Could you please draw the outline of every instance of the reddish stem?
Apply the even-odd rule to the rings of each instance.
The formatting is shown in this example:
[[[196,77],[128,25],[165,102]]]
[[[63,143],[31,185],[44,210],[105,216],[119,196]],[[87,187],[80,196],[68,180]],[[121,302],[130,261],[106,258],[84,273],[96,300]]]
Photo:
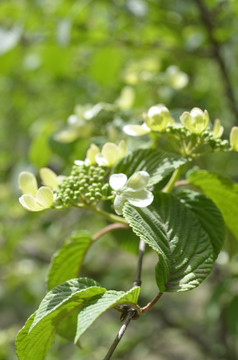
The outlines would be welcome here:
[[[160,298],[163,294],[164,293],[160,292],[154,297],[154,299],[145,306],[141,308],[141,312],[144,313],[151,309],[151,308]]]
[[[107,226],[101,230],[92,237],[92,241],[96,241],[97,240],[105,234],[113,230],[115,230],[121,228],[128,228],[128,225],[120,223],[113,223],[115,224],[111,224]]]

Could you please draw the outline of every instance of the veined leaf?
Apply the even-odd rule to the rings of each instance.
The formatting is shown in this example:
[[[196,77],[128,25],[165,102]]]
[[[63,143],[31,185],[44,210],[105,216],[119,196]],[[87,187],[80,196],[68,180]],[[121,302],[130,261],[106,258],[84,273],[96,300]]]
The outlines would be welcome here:
[[[125,173],[129,177],[138,171],[147,171],[150,175],[150,179],[148,185],[151,186],[158,183],[173,173],[173,171],[188,161],[187,159],[176,154],[166,154],[161,152],[156,149],[139,149],[128,155],[121,160],[116,165],[113,169],[113,173]]]
[[[78,315],[78,326],[75,341],[76,342],[81,334],[104,312],[108,309],[117,305],[125,304],[130,305],[138,311],[137,302],[140,288],[136,287],[127,292],[108,291],[104,288],[100,287],[95,281],[87,278],[79,278],[70,280],[58,286],[49,292],[42,301],[38,309],[27,321],[25,325],[18,335],[16,343],[17,353],[19,360],[44,360],[50,348],[54,341],[55,334],[57,329],[64,320],[74,312],[82,312],[82,316]]]
[[[161,292],[172,292],[187,291],[196,287],[207,277],[211,270],[214,261],[213,250],[209,237],[202,227],[199,221],[191,210],[177,198],[170,194],[157,194],[152,204],[146,208],[136,208],[128,203],[123,207],[123,213],[135,233],[157,252],[159,259],[158,263],[155,269],[156,281]]]
[[[218,255],[222,248],[225,237],[225,225],[224,220],[220,211],[211,199],[200,193],[190,190],[185,190],[178,193],[177,195],[182,202],[191,209],[196,216],[204,230],[206,231],[210,239],[214,252],[214,261]]]
[[[216,205],[220,210],[224,218],[226,225],[236,238],[238,241],[238,184],[231,181],[230,179],[217,174],[211,173],[205,170],[201,170],[192,173],[189,177],[188,180],[190,183],[200,188],[206,196],[208,196]]]
[[[64,319],[74,311],[79,310],[89,298],[104,293],[107,289],[100,287],[94,280],[84,278],[70,280],[58,286],[49,292],[42,301],[34,316],[32,315],[27,321],[25,325],[18,335],[16,343],[17,353],[19,360],[44,360],[49,349],[52,345],[57,328]]]
[[[95,297],[89,300],[82,308],[78,315],[78,323],[77,330],[75,338],[75,342],[77,342],[79,338],[96,319],[103,313],[110,308],[114,307],[120,304],[126,304],[130,305],[136,309],[137,309],[137,303],[140,290],[140,287],[136,287],[125,293],[120,291],[107,291],[99,297]]]
[[[53,256],[50,267],[48,277],[48,289],[50,290],[60,284],[70,279],[77,277],[84,258],[87,251],[91,243],[91,236],[86,233],[78,233],[68,238],[65,242],[59,251]]]

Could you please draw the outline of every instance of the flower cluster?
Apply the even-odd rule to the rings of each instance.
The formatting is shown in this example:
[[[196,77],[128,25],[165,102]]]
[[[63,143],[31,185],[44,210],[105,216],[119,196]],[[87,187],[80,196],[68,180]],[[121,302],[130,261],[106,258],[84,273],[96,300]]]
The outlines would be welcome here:
[[[233,150],[238,151],[238,127],[232,127],[230,135],[230,143],[226,140],[221,139],[224,129],[219,119],[215,119],[212,131],[209,128],[209,115],[206,109],[203,111],[199,108],[195,107],[189,112],[185,111],[180,117],[180,123],[176,123],[170,115],[168,110],[164,105],[160,104],[150,108],[148,112],[144,114],[145,122],[141,125],[126,125],[123,129],[127,135],[136,136],[140,136],[151,132],[158,133],[166,138],[167,135],[172,135],[175,140],[183,140],[188,142],[193,141],[193,148],[197,149],[198,145],[209,145],[212,151],[226,151]],[[182,155],[189,155],[185,153]]]

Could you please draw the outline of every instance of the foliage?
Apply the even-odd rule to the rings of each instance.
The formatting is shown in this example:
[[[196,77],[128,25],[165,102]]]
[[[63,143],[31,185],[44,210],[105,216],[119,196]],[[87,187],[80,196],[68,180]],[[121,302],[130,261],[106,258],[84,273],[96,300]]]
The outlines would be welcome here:
[[[98,1],[3,1],[0,5],[0,35],[1,155],[0,159],[1,179],[0,187],[1,207],[1,273],[3,282],[0,304],[0,360],[16,359],[14,344],[17,333],[29,317],[17,340],[18,356],[34,358],[35,352],[26,355],[20,346],[30,349],[35,333],[58,316],[64,316],[72,304],[64,304],[32,327],[33,318],[30,314],[35,312],[42,298],[47,299],[45,283],[48,274],[48,295],[66,282],[72,285],[73,279],[86,276],[98,280],[97,287],[105,291],[86,301],[80,311],[67,316],[60,326],[50,328],[58,335],[47,338],[55,343],[47,355],[48,360],[69,358],[102,359],[109,347],[112,334],[118,332],[117,311],[126,316],[128,308],[115,303],[128,296],[124,302],[130,302],[129,310],[135,310],[140,319],[130,325],[127,336],[117,349],[117,358],[140,359],[158,357],[169,359],[178,356],[191,359],[212,358],[236,358],[238,349],[235,344],[237,311],[236,304],[237,252],[237,128],[238,114],[235,88],[237,77],[235,62],[237,49],[236,25],[238,10],[236,1],[198,0],[187,2],[142,0]],[[133,174],[144,171],[149,174],[148,184],[142,189],[153,192],[154,202],[144,209],[123,202],[123,217],[117,218],[113,207],[115,195],[109,183],[110,175],[124,173],[128,180]],[[24,193],[22,203],[30,208],[34,202],[37,210],[48,209],[37,213],[28,213],[15,201],[20,194],[16,178],[21,171],[33,173],[39,185],[33,193]],[[136,288],[131,289],[137,264],[139,236],[147,243],[144,257],[141,289],[139,301]],[[80,347],[70,345],[76,334],[81,332],[81,319],[87,318],[92,308],[96,318],[103,314],[80,339]],[[171,292],[161,297],[161,308],[155,306],[143,316],[142,305],[150,302],[158,289],[163,292]],[[42,169],[49,168],[62,176],[49,179]],[[118,162],[111,161],[110,149],[117,149]],[[142,201],[138,188],[131,198]],[[79,178],[82,182],[76,190],[72,181]],[[122,222],[118,228],[110,228],[116,220]],[[125,140],[127,148],[126,155],[120,143]],[[185,246],[189,257],[180,257]],[[181,292],[199,285],[198,289],[185,293]],[[194,130],[194,118],[199,125],[199,131]],[[96,162],[96,154],[103,160],[104,164]],[[131,132],[142,136],[133,137],[125,134]],[[75,291],[81,292],[81,285],[76,285]],[[108,226],[112,231],[102,232]],[[41,202],[48,193],[48,200]],[[211,271],[206,281],[200,284]]]

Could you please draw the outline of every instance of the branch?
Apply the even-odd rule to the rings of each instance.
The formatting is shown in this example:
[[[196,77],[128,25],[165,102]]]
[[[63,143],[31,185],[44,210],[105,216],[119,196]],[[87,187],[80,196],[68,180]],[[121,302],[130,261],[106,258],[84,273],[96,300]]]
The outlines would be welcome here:
[[[203,24],[207,31],[208,35],[212,48],[212,54],[214,59],[217,63],[220,69],[221,74],[225,85],[225,91],[230,104],[231,109],[235,117],[238,121],[238,109],[236,103],[235,95],[233,89],[229,74],[226,64],[222,56],[221,45],[216,39],[214,35],[214,25],[212,21],[212,15],[209,10],[206,6],[203,0],[194,0],[200,12],[200,17]]]
[[[110,360],[115,350],[123,336],[132,318],[135,316],[136,310],[129,310],[124,322],[111,346],[107,354],[104,359],[105,360]]]
[[[104,359],[105,360],[110,360],[112,356],[117,347],[127,328],[130,322],[133,318],[136,319],[138,318],[138,314],[136,309],[131,308],[130,306],[127,311],[127,315],[126,315],[124,323],[120,329],[108,352]],[[140,286],[141,284],[141,279],[142,263],[146,245],[144,241],[140,238],[139,247],[139,251],[137,267],[135,279],[133,283],[133,287]],[[120,225],[124,225],[122,224],[117,224]],[[104,230],[107,228],[103,229]]]
[[[133,283],[133,287],[140,286],[141,286],[142,281],[141,280],[142,263],[145,250],[146,245],[144,241],[141,239],[140,238],[139,249],[138,263],[137,266],[136,275],[135,279]]]

